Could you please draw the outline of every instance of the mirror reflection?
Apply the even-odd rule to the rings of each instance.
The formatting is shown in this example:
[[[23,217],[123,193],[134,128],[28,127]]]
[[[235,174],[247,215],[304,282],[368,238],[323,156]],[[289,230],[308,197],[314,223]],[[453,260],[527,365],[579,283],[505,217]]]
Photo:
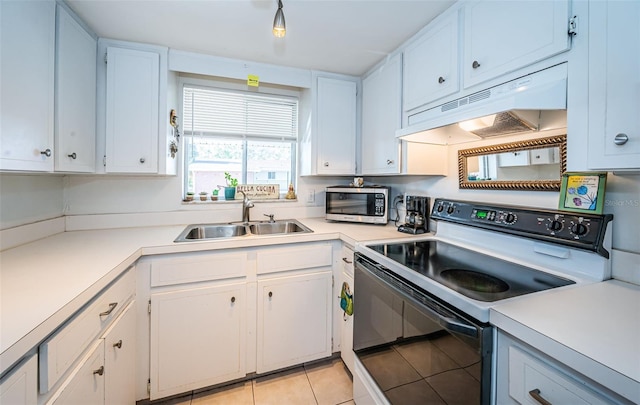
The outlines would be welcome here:
[[[566,135],[524,141],[463,150],[458,151],[459,163],[459,184],[462,188],[558,191],[560,187],[560,178],[566,167]]]

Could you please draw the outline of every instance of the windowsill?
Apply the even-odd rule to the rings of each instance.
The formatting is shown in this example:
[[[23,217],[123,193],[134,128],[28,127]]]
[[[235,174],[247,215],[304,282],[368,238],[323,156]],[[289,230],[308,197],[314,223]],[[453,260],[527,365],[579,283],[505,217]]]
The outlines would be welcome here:
[[[199,200],[194,199],[193,201],[188,201],[182,200],[181,203],[183,205],[204,205],[227,204],[242,203],[243,200],[240,199],[236,200],[229,200],[221,199],[214,201],[209,199],[206,201]],[[281,203],[298,202],[298,199],[285,199],[270,199],[250,200],[254,203]]]

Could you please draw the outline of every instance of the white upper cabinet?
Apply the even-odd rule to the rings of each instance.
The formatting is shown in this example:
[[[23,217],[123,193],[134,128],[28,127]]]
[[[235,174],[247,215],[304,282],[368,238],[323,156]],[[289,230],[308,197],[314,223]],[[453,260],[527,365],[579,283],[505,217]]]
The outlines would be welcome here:
[[[569,18],[569,0],[529,1],[501,1],[470,1],[463,7],[464,14],[463,84],[465,89],[544,59],[569,49],[570,43],[568,32]]]
[[[98,42],[97,97],[97,125],[96,154],[99,162],[96,172],[117,173],[177,174],[177,153],[171,153],[171,145],[178,147],[178,141],[170,123],[170,109],[177,109],[177,73],[168,71],[168,48],[158,46],[99,38]]]
[[[391,59],[364,79],[362,85],[362,140],[361,145],[362,168],[361,173],[365,175],[382,174],[399,174],[400,160],[400,148],[399,141],[395,136],[395,132],[401,125],[402,54],[398,54]]]
[[[55,170],[71,172],[95,172],[96,107],[96,63],[97,41],[93,36],[86,32],[83,28],[62,6],[58,6],[57,16],[56,49],[56,94],[55,98],[56,112],[55,147]]]
[[[316,77],[313,92],[315,98],[312,102],[314,106],[311,113],[312,121],[310,128],[303,129],[304,133],[301,142],[301,175],[351,175],[355,174],[357,102],[357,81],[331,77]]]
[[[589,125],[587,165],[589,169],[614,170],[640,170],[640,24],[640,2],[634,1],[589,2],[589,72],[588,121]]]
[[[408,111],[459,91],[458,56],[459,43],[458,38],[458,13],[454,12],[442,21],[438,22],[426,32],[404,49],[404,68],[403,109]]]
[[[106,171],[112,173],[156,173],[158,169],[158,108],[159,86],[159,53],[132,49],[107,47],[106,111]]]
[[[54,75],[55,53],[55,1],[0,1],[0,55],[1,60],[0,79],[0,170],[41,171],[53,171],[54,165],[53,153],[54,145]]]

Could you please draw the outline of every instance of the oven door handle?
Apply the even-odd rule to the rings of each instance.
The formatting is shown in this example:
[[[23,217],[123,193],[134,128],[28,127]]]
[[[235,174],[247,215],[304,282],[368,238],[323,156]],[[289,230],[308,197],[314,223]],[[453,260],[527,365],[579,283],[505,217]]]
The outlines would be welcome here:
[[[450,318],[439,315],[439,317],[447,328],[452,331],[454,331],[466,335],[476,338],[478,337],[478,335],[476,327],[465,323],[463,323],[454,318]]]
[[[361,257],[356,259],[356,266],[359,266],[371,276],[383,283],[405,299],[430,314],[432,318],[442,326],[453,332],[455,332],[477,339],[479,334],[476,326],[457,317],[447,309],[439,305],[432,299],[418,291],[413,290],[415,294],[419,294],[424,300],[424,302],[413,297],[392,284],[387,280],[375,274],[375,270],[379,271],[400,284],[406,284],[392,275],[385,267],[378,263],[374,263]],[[438,310],[432,308],[432,305],[438,305]],[[375,268],[374,271],[371,267]],[[435,303],[430,305],[431,302]]]

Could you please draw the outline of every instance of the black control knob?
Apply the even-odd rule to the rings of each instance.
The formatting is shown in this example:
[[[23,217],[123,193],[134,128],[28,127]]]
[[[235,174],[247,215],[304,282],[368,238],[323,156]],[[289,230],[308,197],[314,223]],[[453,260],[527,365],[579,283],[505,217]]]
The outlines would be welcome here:
[[[444,206],[442,205],[438,205],[437,209],[437,213],[438,211],[439,213],[443,211],[444,210]]]
[[[577,236],[583,236],[587,234],[589,230],[589,229],[585,224],[581,223],[576,223],[571,226],[571,233]]]
[[[562,230],[564,225],[563,222],[557,220],[553,220],[549,223],[548,228],[551,232],[552,231],[556,232]]]
[[[515,214],[511,213],[507,213],[504,217],[504,223],[510,225],[514,224],[517,220],[517,216]]]
[[[447,208],[447,213],[450,214],[452,214],[454,211],[454,207],[455,206],[451,205]]]

